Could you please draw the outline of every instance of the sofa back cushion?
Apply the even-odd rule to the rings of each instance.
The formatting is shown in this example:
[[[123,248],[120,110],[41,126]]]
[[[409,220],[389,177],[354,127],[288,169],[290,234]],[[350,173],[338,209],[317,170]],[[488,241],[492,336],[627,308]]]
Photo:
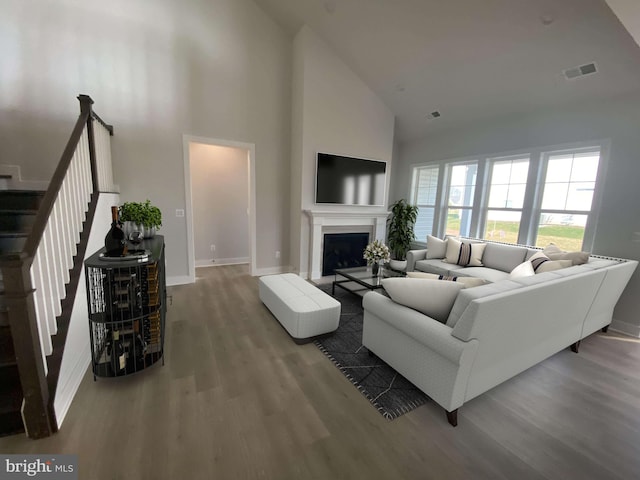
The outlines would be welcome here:
[[[461,317],[463,316],[473,300],[491,296],[502,293],[521,288],[520,284],[507,280],[503,280],[495,283],[492,283],[461,291],[458,295],[452,307],[447,320],[446,325],[453,328]]]
[[[486,267],[492,268],[506,272],[510,272],[517,266],[524,262],[527,252],[527,248],[521,246],[492,243],[488,242],[482,258],[482,261]]]
[[[393,301],[397,303],[419,311],[428,316],[443,323],[447,321],[449,314],[458,294],[464,287],[463,283],[430,279],[412,278],[388,278],[382,280],[382,285]]]

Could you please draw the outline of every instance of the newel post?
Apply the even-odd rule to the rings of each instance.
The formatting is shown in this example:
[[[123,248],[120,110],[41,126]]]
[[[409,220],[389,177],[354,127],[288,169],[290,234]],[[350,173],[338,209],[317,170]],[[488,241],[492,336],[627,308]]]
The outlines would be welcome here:
[[[93,101],[90,96],[82,94],[77,97],[79,98],[81,115],[87,114],[87,126],[88,142],[91,171],[93,190],[94,193],[98,193],[100,188],[99,184],[96,152],[95,143],[95,138],[93,122],[94,121],[92,109]]]
[[[32,261],[24,253],[14,259],[3,261],[2,269],[5,286],[5,296],[7,303],[10,326],[24,398],[23,417],[27,435],[31,438],[41,438],[49,436],[57,430],[57,424],[54,414],[48,409],[49,399],[49,393],[33,297],[34,291],[31,283],[30,268]]]

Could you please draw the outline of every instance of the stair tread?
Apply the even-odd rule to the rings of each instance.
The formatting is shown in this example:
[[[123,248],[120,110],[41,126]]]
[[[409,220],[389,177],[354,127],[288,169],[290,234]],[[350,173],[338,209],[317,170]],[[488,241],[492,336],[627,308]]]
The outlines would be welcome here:
[[[29,234],[29,232],[18,232],[4,231],[0,231],[0,238],[14,238],[27,237]]]
[[[0,208],[0,215],[36,215],[38,210],[34,209],[12,209]]]
[[[13,194],[24,195],[43,196],[46,192],[47,191],[35,190],[31,190],[11,189],[7,189],[5,190],[1,190],[0,192],[0,196],[1,196],[5,194]]]

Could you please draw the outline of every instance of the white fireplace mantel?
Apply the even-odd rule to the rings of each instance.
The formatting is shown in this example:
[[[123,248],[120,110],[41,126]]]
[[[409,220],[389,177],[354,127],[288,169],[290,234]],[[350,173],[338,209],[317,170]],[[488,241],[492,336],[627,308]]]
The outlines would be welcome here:
[[[335,211],[303,210],[310,220],[310,270],[312,279],[319,279],[322,275],[322,250],[324,230],[328,227],[367,227],[372,230],[373,238],[379,240],[384,241],[386,233],[386,222],[390,212],[386,211]]]

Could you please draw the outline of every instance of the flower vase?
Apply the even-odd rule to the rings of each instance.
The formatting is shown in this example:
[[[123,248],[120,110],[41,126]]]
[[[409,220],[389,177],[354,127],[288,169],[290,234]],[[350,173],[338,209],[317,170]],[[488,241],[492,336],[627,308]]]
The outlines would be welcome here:
[[[372,274],[375,276],[377,276],[379,272],[379,264],[377,261],[372,264]]]

